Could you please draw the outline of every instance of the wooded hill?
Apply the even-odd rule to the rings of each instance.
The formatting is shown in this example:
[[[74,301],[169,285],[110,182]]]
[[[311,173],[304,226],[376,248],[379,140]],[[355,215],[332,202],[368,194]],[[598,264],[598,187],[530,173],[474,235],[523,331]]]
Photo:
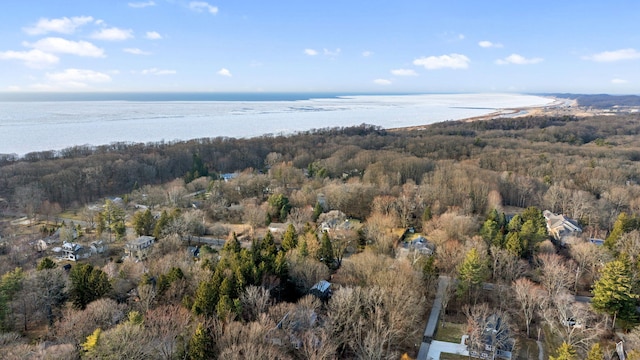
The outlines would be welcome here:
[[[387,131],[373,126],[315,130],[288,136],[266,136],[250,139],[219,138],[155,144],[116,144],[28,154],[21,159],[4,156],[0,169],[0,211],[8,217],[28,215],[28,224],[0,223],[0,332],[0,351],[10,358],[54,358],[320,359],[331,358],[383,359],[415,357],[439,275],[453,279],[442,296],[442,319],[463,324],[472,348],[483,349],[487,319],[499,317],[509,343],[531,343],[538,332],[543,334],[545,354],[577,353],[580,358],[610,349],[618,332],[628,330],[626,346],[640,348],[636,306],[640,291],[640,165],[640,115],[597,117],[530,117],[470,122],[444,122],[416,130]],[[103,240],[112,248],[104,254],[74,264],[69,272],[45,256],[56,256],[34,248],[34,243],[59,229],[60,239],[85,243]],[[549,239],[544,209],[575,219],[583,232],[568,245]],[[158,240],[144,259],[123,258],[122,246],[135,235],[155,236]],[[186,249],[194,237],[226,238],[223,247],[202,246],[197,257]],[[328,301],[309,290],[321,280],[331,280],[335,291]],[[83,223],[60,225],[56,218],[66,208]],[[594,295],[592,305],[576,301],[575,295]],[[603,246],[594,245],[589,238],[606,238]],[[458,343],[463,333],[452,336]]]

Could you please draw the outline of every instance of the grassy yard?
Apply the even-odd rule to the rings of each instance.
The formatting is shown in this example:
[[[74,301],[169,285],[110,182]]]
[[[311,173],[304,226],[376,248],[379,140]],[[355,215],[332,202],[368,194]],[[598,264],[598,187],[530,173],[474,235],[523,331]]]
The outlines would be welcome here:
[[[464,335],[466,330],[466,324],[459,324],[455,323],[445,322],[443,327],[440,323],[437,329],[434,338],[436,340],[455,343],[460,343],[462,335]]]

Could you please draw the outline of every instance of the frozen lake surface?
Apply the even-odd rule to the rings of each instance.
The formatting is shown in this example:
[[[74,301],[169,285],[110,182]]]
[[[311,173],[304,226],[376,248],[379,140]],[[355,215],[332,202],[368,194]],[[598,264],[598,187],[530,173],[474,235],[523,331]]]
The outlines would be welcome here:
[[[57,150],[76,145],[101,145],[116,142],[152,142],[214,137],[251,137],[269,134],[286,134],[318,128],[352,126],[364,123],[389,128],[423,125],[449,120],[455,120],[488,114],[501,109],[544,105],[552,103],[553,99],[530,95],[508,94],[431,94],[427,95],[376,95],[314,98],[306,100],[254,100],[219,101],[40,101],[0,101],[0,153],[22,155],[33,151]]]

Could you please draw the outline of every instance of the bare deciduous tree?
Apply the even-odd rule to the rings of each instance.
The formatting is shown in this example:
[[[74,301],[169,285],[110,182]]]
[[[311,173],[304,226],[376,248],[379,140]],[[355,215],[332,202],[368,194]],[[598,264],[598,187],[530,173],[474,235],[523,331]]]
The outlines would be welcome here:
[[[507,284],[511,284],[516,279],[522,276],[527,271],[528,267],[528,263],[520,258],[520,257],[505,249],[500,248],[496,246],[491,246],[490,251],[492,273],[493,281],[500,282]]]
[[[551,301],[545,301],[542,313],[545,322],[560,339],[570,345],[584,354],[588,351],[592,344],[602,336],[605,330],[605,321],[603,317],[592,312],[589,305],[575,301],[574,296],[563,290],[562,292],[555,294]]]
[[[536,311],[543,300],[544,294],[544,290],[527,278],[519,278],[513,282],[512,288],[514,297],[518,301],[520,308],[520,313],[522,316],[526,326],[527,336],[530,336],[530,325],[536,314]]]
[[[253,321],[257,319],[260,314],[267,312],[269,306],[271,302],[269,292],[262,287],[254,286],[253,285],[246,288],[240,297],[243,313],[243,318],[247,321]]]
[[[536,257],[540,265],[541,276],[540,277],[540,282],[545,289],[546,289],[548,298],[551,299],[557,295],[570,288],[573,283],[573,274],[574,274],[566,264],[566,260],[561,256],[556,254],[541,254]]]
[[[469,338],[469,351],[481,351],[490,348],[491,358],[494,358],[498,350],[507,347],[513,339],[510,337],[512,324],[508,313],[498,309],[490,309],[486,303],[464,308],[464,311],[467,318],[467,322]],[[488,342],[490,347],[485,346]]]

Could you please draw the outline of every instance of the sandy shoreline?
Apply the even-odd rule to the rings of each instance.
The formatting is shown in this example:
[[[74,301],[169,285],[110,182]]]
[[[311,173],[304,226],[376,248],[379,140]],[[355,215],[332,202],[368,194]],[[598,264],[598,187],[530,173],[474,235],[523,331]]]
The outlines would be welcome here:
[[[564,115],[571,114],[578,116],[588,116],[592,115],[578,110],[577,101],[573,100],[550,97],[549,98],[555,100],[551,103],[546,105],[538,106],[511,108],[497,109],[497,110],[488,114],[455,120],[454,121],[468,122],[488,120],[499,118],[516,118],[528,116]],[[389,131],[423,130],[432,124],[428,124],[426,125],[419,125],[406,127],[392,128],[386,129]]]

